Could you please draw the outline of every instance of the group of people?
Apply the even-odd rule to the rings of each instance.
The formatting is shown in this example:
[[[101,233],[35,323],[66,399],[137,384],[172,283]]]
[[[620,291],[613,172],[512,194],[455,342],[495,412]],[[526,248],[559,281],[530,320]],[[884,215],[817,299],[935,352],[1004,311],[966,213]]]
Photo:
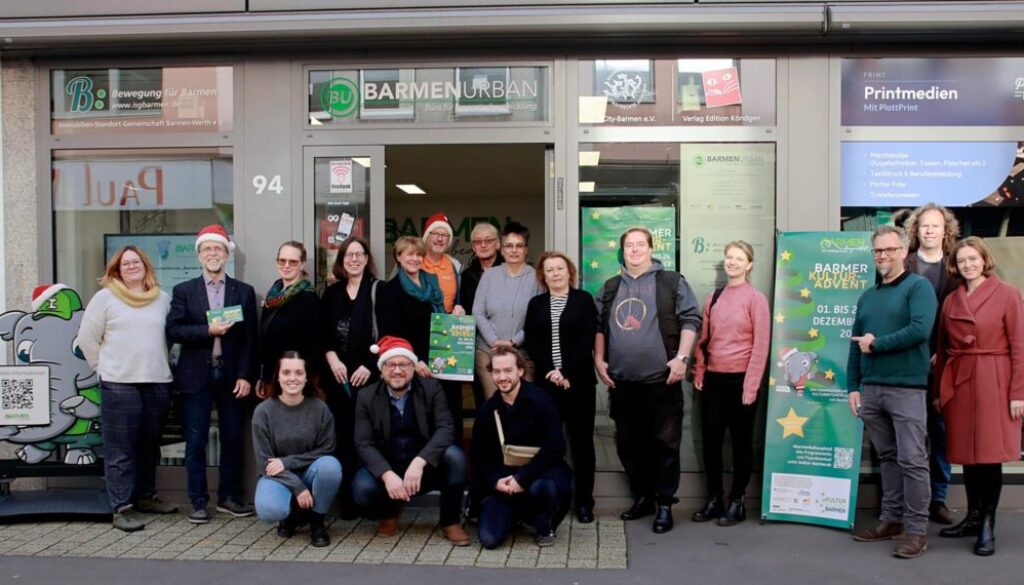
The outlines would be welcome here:
[[[203,275],[175,286],[171,296],[160,290],[147,255],[132,245],[116,252],[83,319],[79,347],[100,375],[108,492],[116,527],[130,531],[145,527],[139,512],[168,513],[176,509],[156,496],[154,479],[162,425],[170,406],[172,387],[180,393],[191,523],[210,521],[206,455],[212,406],[216,404],[220,443],[219,512],[276,522],[284,538],[308,523],[313,545],[329,544],[324,517],[337,496],[342,516],[375,518],[380,535],[396,534],[403,505],[421,492],[439,490],[440,533],[455,545],[470,544],[462,523],[464,491],[469,486],[468,515],[478,521],[480,542],[488,548],[499,546],[522,521],[535,527],[538,546],[553,545],[558,524],[571,511],[581,523],[594,521],[594,423],[597,380],[607,385],[615,442],[634,500],[621,519],[652,517],[654,533],[669,532],[679,482],[684,378],[691,376],[700,406],[707,499],[691,520],[731,526],[746,519],[744,497],[753,466],[753,427],[771,339],[768,299],[749,283],[755,250],[743,240],[725,244],[723,266],[728,281],[700,303],[684,277],[655,260],[652,233],[640,226],[621,234],[622,270],[604,284],[596,298],[577,287],[577,269],[567,254],[549,250],[528,264],[529,231],[519,223],[475,225],[471,235],[474,259],[465,267],[449,253],[454,232],[446,216],[438,214],[428,219],[422,239],[404,235],[393,243],[395,270],[389,280],[378,280],[369,244],[357,236],[342,241],[322,298],[308,281],[304,244],[292,240],[281,245],[276,259],[279,276],[266,295],[258,318],[254,288],[224,274],[233,245],[222,226],[208,226],[195,239]],[[950,461],[963,464],[970,510],[962,523],[942,531],[943,536],[977,536],[976,553],[991,554],[1002,462],[1018,458],[1024,387],[1020,293],[994,276],[994,258],[980,238],[955,239],[959,229],[949,211],[929,204],[911,215],[909,240],[900,228],[880,227],[872,239],[880,281],[859,300],[849,361],[850,407],[863,421],[881,462],[884,493],[880,526],[856,534],[857,540],[882,540],[906,533],[895,554],[911,558],[924,550],[927,518],[950,518],[944,501]],[[477,327],[474,421],[468,459],[464,449],[462,384],[433,378],[427,365],[431,314],[474,315]],[[242,498],[243,427],[253,403],[250,393],[262,399],[251,415],[258,479],[254,508]],[[733,476],[728,497],[724,493],[722,448],[727,430],[732,439]],[[929,487],[927,438],[937,465]],[[168,346],[180,345],[175,365],[168,366]]]
[[[951,463],[962,464],[968,511],[960,523],[940,530],[940,538],[975,537],[974,553],[983,557],[995,554],[995,520],[1002,484],[1002,463],[1020,459],[1021,420],[1024,415],[1024,308],[1020,291],[996,277],[994,254],[980,237],[961,238],[957,220],[948,209],[929,203],[912,212],[904,228],[882,225],[871,237],[878,282],[859,297],[848,363],[849,403],[852,412],[861,419],[880,462],[882,488],[879,524],[856,532],[853,539],[864,542],[900,539],[892,554],[900,558],[914,558],[926,551],[928,519],[945,525],[954,522],[945,504]]]

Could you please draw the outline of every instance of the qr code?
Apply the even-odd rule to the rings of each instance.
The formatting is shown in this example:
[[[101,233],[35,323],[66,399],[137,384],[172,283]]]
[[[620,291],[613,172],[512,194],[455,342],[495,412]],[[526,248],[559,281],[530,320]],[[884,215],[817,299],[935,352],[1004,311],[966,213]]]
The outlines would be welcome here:
[[[833,467],[836,469],[849,469],[853,467],[853,462],[854,448],[846,448],[836,447],[834,450],[834,456]]]
[[[30,379],[4,379],[0,381],[0,407],[6,410],[22,410],[31,409],[34,405],[34,381]]]

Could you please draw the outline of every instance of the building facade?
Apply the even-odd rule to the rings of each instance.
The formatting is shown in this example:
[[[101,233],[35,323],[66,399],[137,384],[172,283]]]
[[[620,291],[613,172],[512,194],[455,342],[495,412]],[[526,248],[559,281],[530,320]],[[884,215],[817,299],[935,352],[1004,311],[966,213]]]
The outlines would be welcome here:
[[[281,241],[305,241],[313,278],[322,288],[341,237],[352,232],[369,238],[379,274],[390,272],[390,244],[398,235],[421,235],[424,219],[442,210],[454,221],[456,254],[467,258],[472,225],[517,220],[531,228],[530,257],[548,249],[563,249],[581,265],[582,286],[594,291],[617,265],[606,244],[626,226],[642,222],[658,236],[656,256],[685,273],[702,299],[723,277],[719,265],[723,243],[737,238],[753,242],[758,261],[753,282],[771,297],[775,232],[866,229],[888,222],[895,211],[933,200],[954,208],[966,232],[995,240],[1005,277],[1019,278],[1024,225],[1020,210],[1024,135],[1024,56],[1019,51],[1024,2],[616,1],[418,0],[181,1],[156,9],[128,1],[0,2],[0,223],[0,310],[26,306],[35,285],[60,281],[91,297],[107,256],[121,244],[137,243],[159,258],[164,287],[195,274],[194,233],[207,223],[223,223],[239,245],[231,271],[264,292],[275,278],[274,256]],[[599,497],[624,496],[605,410],[598,413]],[[683,454],[685,496],[701,498],[699,440],[688,408]],[[170,488],[177,456],[169,441],[165,482]]]

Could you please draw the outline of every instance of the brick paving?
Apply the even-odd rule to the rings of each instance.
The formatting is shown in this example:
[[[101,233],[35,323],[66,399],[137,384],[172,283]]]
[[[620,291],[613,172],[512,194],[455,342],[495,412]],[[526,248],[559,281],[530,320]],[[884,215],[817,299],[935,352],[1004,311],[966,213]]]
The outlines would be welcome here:
[[[456,566],[460,567],[562,569],[628,569],[624,523],[613,516],[600,516],[593,524],[580,524],[568,517],[559,528],[556,545],[541,549],[534,544],[532,530],[523,527],[498,550],[484,550],[476,539],[473,525],[466,528],[474,539],[469,547],[454,547],[444,540],[437,527],[437,510],[407,508],[403,516],[398,536],[376,537],[376,522],[336,520],[328,527],[333,542],[326,548],[309,547],[308,532],[304,529],[290,539],[278,538],[274,525],[262,523],[254,518],[237,519],[217,513],[207,525],[190,525],[184,513],[162,516],[148,515],[146,530],[127,534],[111,527],[109,523],[59,522],[0,525],[0,556],[77,557],[229,561],[234,560],[291,561],[297,562]]]

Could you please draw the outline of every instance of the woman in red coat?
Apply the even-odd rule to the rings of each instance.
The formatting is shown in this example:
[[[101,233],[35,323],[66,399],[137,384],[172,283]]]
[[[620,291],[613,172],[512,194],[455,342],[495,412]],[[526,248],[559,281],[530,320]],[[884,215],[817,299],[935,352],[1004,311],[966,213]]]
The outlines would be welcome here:
[[[994,274],[995,262],[990,250],[982,239],[973,236],[956,243],[949,256],[948,271],[963,278],[963,283],[943,304],[936,359],[938,387],[937,405],[947,423],[947,455],[950,462],[962,464],[968,503],[967,517],[958,525],[940,531],[941,537],[977,536],[974,553],[985,557],[994,553],[994,519],[1002,484],[1002,462],[1019,460],[1020,454],[1021,420],[1024,415],[1024,304],[1018,289],[999,280]]]

